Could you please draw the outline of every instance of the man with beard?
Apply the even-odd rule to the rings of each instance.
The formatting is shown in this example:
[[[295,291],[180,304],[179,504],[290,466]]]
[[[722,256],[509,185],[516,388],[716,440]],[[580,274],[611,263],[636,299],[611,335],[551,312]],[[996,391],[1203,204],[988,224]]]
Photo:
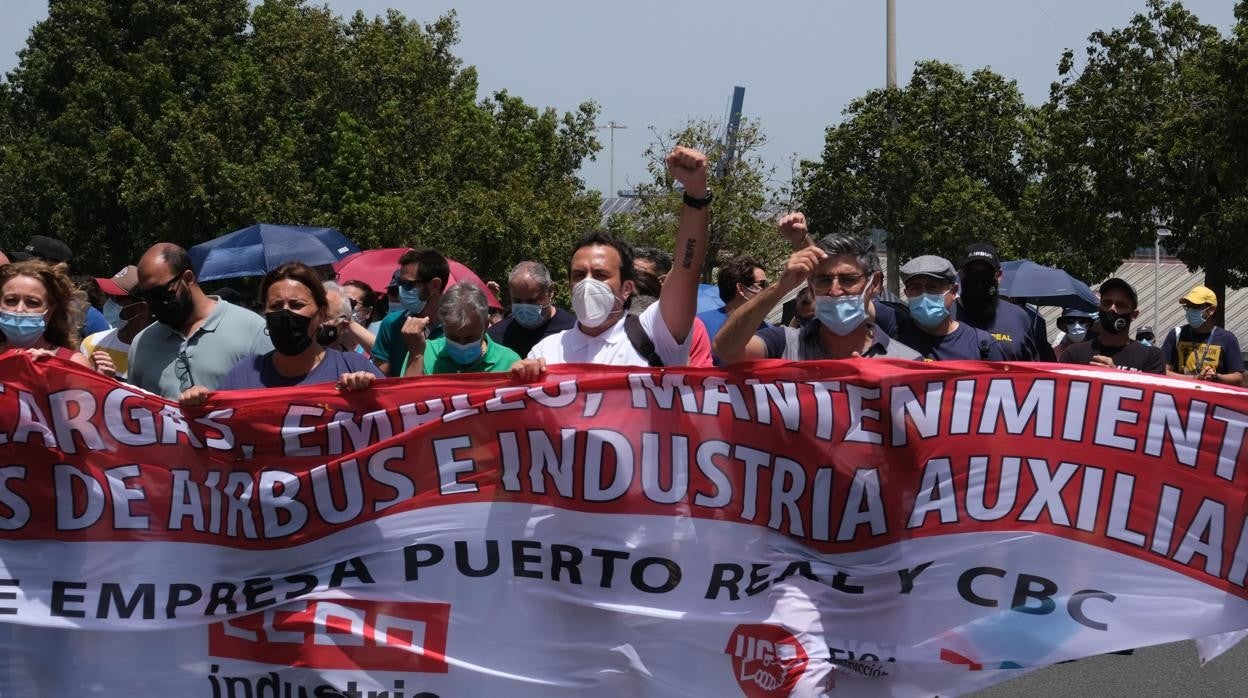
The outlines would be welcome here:
[[[637,317],[626,311],[635,288],[632,246],[605,230],[584,235],[574,246],[568,271],[577,326],[544,338],[534,346],[526,359],[512,366],[512,376],[531,382],[539,377],[547,364],[586,363],[621,366],[676,366],[688,364],[696,304],[698,277],[707,249],[708,206],[713,198],[707,188],[707,159],[702,153],[679,145],[665,158],[670,174],[685,189],[676,238],[677,262],[663,283],[659,300]]]
[[[1157,347],[1144,345],[1130,337],[1130,327],[1132,320],[1138,316],[1138,299],[1135,291],[1124,279],[1114,277],[1104,282],[1099,289],[1100,298],[1096,334],[1091,340],[1070,345],[1063,354],[1064,363],[1097,365],[1122,370],[1162,374],[1166,374],[1166,364],[1163,352]]]
[[[131,343],[128,358],[128,382],[140,388],[174,400],[195,384],[213,390],[237,362],[248,356],[265,354],[273,350],[264,317],[205,293],[198,284],[189,257],[184,249],[171,243],[158,243],[147,250],[137,265],[138,286],[133,292],[136,297],[146,302],[156,322],[139,333]]]
[[[954,310],[954,317],[958,322],[986,331],[998,341],[1008,361],[1055,361],[1055,356],[1047,340],[1047,329],[1042,317],[997,297],[1002,272],[996,248],[988,243],[976,243],[967,247],[959,272],[960,295]]]

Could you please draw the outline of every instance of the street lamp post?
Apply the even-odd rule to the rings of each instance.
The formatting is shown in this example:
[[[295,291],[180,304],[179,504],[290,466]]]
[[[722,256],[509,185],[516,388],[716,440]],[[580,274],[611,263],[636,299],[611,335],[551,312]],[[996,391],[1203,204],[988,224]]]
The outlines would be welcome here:
[[[610,163],[609,188],[608,197],[612,197],[617,196],[614,185],[614,134],[616,130],[629,128],[612,120],[604,126],[599,127],[599,130],[606,129],[610,130],[610,138],[609,153]]]
[[[1163,330],[1159,321],[1159,278],[1160,256],[1160,243],[1162,238],[1171,236],[1173,232],[1164,226],[1158,226],[1155,231],[1154,287],[1153,318],[1153,326],[1154,332],[1158,335],[1162,334]]]

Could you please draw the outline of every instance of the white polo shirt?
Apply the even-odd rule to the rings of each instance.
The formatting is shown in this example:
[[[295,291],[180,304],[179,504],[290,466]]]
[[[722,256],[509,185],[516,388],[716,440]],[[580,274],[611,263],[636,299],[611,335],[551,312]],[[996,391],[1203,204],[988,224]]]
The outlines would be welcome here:
[[[530,359],[545,359],[548,365],[568,363],[585,363],[618,366],[648,366],[648,362],[638,353],[629,340],[625,328],[623,316],[611,328],[596,336],[589,336],[582,332],[578,323],[572,328],[543,338],[526,356]],[[639,317],[642,327],[665,366],[682,366],[688,364],[692,331],[682,343],[676,343],[659,311],[660,305],[657,301],[644,310]]]

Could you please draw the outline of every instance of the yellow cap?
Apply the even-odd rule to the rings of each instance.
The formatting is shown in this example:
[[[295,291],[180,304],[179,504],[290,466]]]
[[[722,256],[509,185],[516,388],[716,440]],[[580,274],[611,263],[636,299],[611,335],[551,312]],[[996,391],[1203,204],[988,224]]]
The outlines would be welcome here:
[[[1194,287],[1185,296],[1180,299],[1180,303],[1186,305],[1194,305],[1199,306],[1203,305],[1218,306],[1217,298],[1213,291],[1203,285]]]

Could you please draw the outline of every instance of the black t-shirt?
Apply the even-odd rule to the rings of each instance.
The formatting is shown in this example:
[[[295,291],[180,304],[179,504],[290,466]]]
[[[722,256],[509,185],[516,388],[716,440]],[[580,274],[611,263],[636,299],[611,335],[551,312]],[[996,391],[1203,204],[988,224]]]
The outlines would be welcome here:
[[[532,348],[545,337],[575,327],[577,317],[572,313],[556,307],[554,316],[547,322],[534,328],[527,328],[518,323],[510,316],[490,327],[487,332],[493,340],[517,353],[522,358],[526,357]]]
[[[1103,355],[1112,359],[1117,369],[1121,370],[1159,374],[1166,374],[1166,364],[1164,356],[1160,348],[1141,344],[1137,341],[1131,340],[1121,347],[1102,346],[1096,338],[1070,345],[1062,355],[1062,362],[1073,364],[1089,364],[1094,355]]]

